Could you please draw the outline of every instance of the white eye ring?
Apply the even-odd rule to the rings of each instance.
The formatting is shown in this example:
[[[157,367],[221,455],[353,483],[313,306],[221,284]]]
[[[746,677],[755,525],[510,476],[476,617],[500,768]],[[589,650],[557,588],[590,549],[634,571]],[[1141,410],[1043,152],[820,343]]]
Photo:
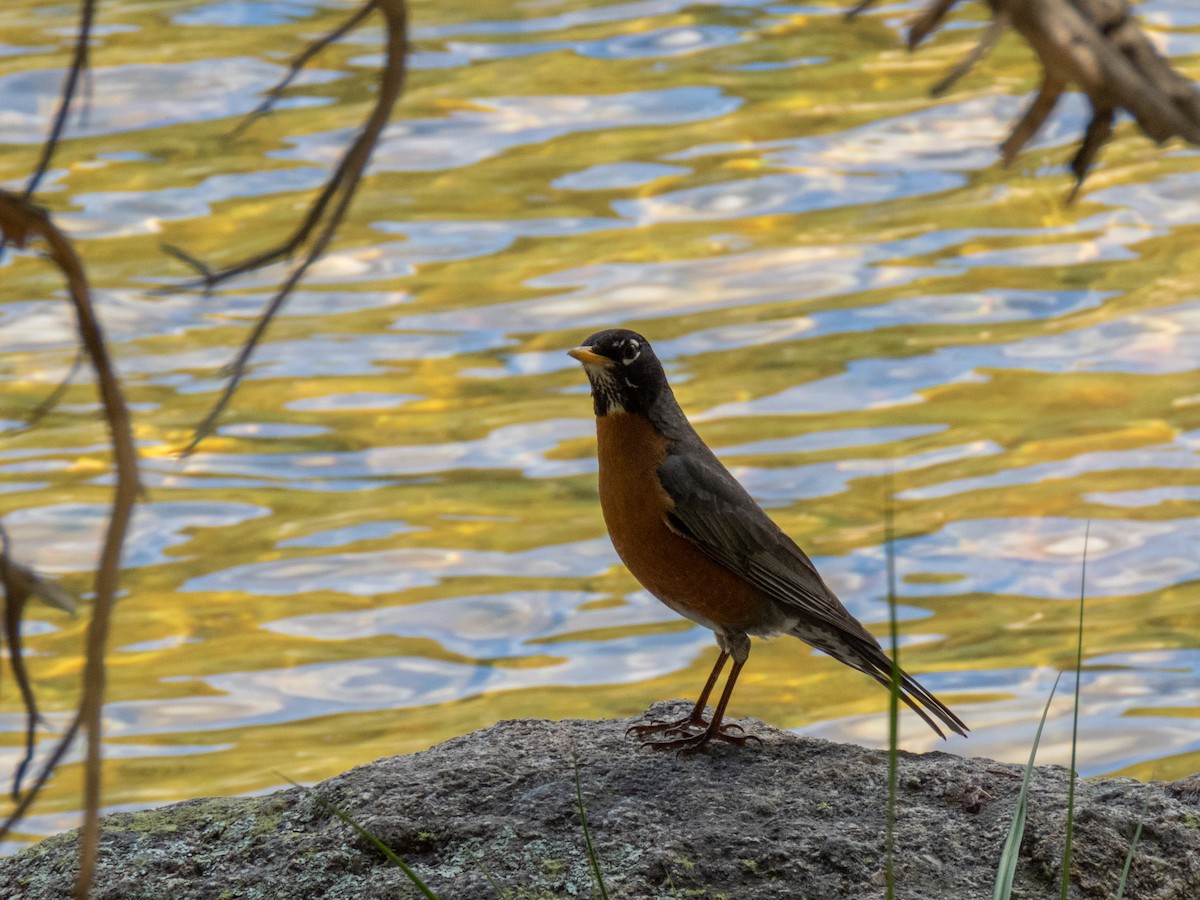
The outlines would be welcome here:
[[[623,365],[630,365],[640,357],[640,343],[634,339],[628,340],[628,346],[633,355],[623,356],[621,361]]]

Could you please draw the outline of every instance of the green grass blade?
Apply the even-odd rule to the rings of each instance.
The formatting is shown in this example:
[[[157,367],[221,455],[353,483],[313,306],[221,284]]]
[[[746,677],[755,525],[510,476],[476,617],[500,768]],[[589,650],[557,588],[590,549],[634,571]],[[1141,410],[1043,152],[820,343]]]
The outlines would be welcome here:
[[[1124,865],[1119,882],[1115,900],[1123,900],[1129,872],[1140,837],[1148,808],[1150,796],[1148,793],[1142,806],[1138,822]]]
[[[668,869],[665,874],[669,885],[671,889],[672,895],[675,900],[681,900],[681,896],[678,889],[673,880],[673,876]]]
[[[577,756],[573,754],[572,759],[573,764],[577,803],[585,845],[590,867],[600,894],[601,900],[609,900],[598,858],[590,834],[583,801]]]
[[[887,593],[891,658],[891,667],[889,707],[888,794],[886,826],[885,871],[886,900],[895,900],[895,878],[894,857],[896,808],[897,802],[899,714],[900,678],[898,625],[896,607],[896,582],[894,540],[894,514],[892,496],[892,478],[889,470],[885,483],[884,538],[887,575]]]
[[[291,784],[311,795],[322,808],[332,813],[355,830],[361,836],[370,843],[396,867],[401,870],[428,900],[438,900],[437,896],[409,866],[389,847],[360,825],[347,813],[318,794],[315,790],[297,783],[286,776],[282,776]]]
[[[1034,768],[1037,750],[1052,701],[1062,673],[1060,671],[1052,687],[1035,734],[1028,762],[1025,769],[1012,823],[1001,854],[993,896],[993,900],[1011,900],[1013,882],[1026,820],[1029,788]]]
[[[1090,519],[1085,530],[1081,569],[1077,653],[1075,665],[1075,675],[1071,753],[1068,788],[1066,833],[1062,863],[1060,890],[1060,900],[1067,900],[1069,890],[1075,819],[1074,800],[1077,777],[1076,768],[1082,657],[1088,540],[1090,535]]]
[[[476,866],[483,875],[498,898],[502,900],[506,897],[506,892],[494,877],[488,868],[484,865],[483,858],[478,854],[468,849],[468,852]]]

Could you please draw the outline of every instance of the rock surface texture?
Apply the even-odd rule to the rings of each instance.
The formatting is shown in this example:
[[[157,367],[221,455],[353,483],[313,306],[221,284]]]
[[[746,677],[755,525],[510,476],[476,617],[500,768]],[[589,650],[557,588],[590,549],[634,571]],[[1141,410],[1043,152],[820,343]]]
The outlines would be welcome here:
[[[387,898],[420,896],[405,875],[315,799],[314,793],[343,810],[402,857],[442,899],[593,897],[594,889],[576,802],[576,771],[608,896],[615,898],[883,898],[888,757],[886,752],[798,737],[746,719],[740,725],[763,739],[762,746],[716,746],[689,757],[643,750],[624,735],[632,720],[612,721],[508,721],[412,755],[380,760],[323,782],[310,791],[295,789],[261,797],[199,800],[104,819],[95,898],[182,900],[189,898]],[[896,833],[897,897],[930,900],[989,898],[1021,781],[1021,767],[930,752],[900,755]],[[1125,896],[1133,900],[1192,900],[1200,895],[1200,775],[1176,783],[1145,785],[1126,779],[1081,781],[1077,786],[1072,898],[1113,897],[1143,806],[1145,819]],[[1066,771],[1048,766],[1034,774],[1015,897],[1057,898],[1065,823]],[[69,832],[0,861],[0,897],[27,900],[70,897],[77,836]],[[690,707],[679,701],[651,708],[655,718],[682,717]]]

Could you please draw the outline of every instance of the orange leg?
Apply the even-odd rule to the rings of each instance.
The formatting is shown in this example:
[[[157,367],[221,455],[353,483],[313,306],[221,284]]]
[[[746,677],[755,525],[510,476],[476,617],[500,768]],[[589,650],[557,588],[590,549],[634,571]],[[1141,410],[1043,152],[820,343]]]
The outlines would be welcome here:
[[[657,734],[682,733],[698,727],[705,728],[710,724],[704,719],[704,712],[708,699],[729,656],[727,651],[722,650],[691,713],[686,717],[671,722],[632,726],[626,730],[626,735],[634,734],[638,739]]]
[[[744,661],[734,663],[711,722],[704,731],[696,735],[689,735],[666,740],[648,742],[642,745],[657,750],[674,749],[682,753],[696,752],[712,740],[716,740],[741,746],[752,740],[761,744],[761,740],[754,735],[732,734],[727,730],[730,727],[742,730],[738,725],[723,727],[721,723],[738,676],[745,663]],[[723,666],[724,660],[719,661]]]

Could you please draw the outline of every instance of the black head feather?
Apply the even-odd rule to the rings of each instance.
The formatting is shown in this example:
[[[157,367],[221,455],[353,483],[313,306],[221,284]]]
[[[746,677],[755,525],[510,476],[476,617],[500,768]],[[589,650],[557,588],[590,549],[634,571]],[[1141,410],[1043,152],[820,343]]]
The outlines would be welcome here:
[[[613,412],[639,413],[647,416],[656,403],[664,394],[670,397],[670,390],[662,366],[649,342],[641,334],[625,329],[608,329],[592,335],[570,353],[582,362],[590,382],[596,416],[603,416]]]

